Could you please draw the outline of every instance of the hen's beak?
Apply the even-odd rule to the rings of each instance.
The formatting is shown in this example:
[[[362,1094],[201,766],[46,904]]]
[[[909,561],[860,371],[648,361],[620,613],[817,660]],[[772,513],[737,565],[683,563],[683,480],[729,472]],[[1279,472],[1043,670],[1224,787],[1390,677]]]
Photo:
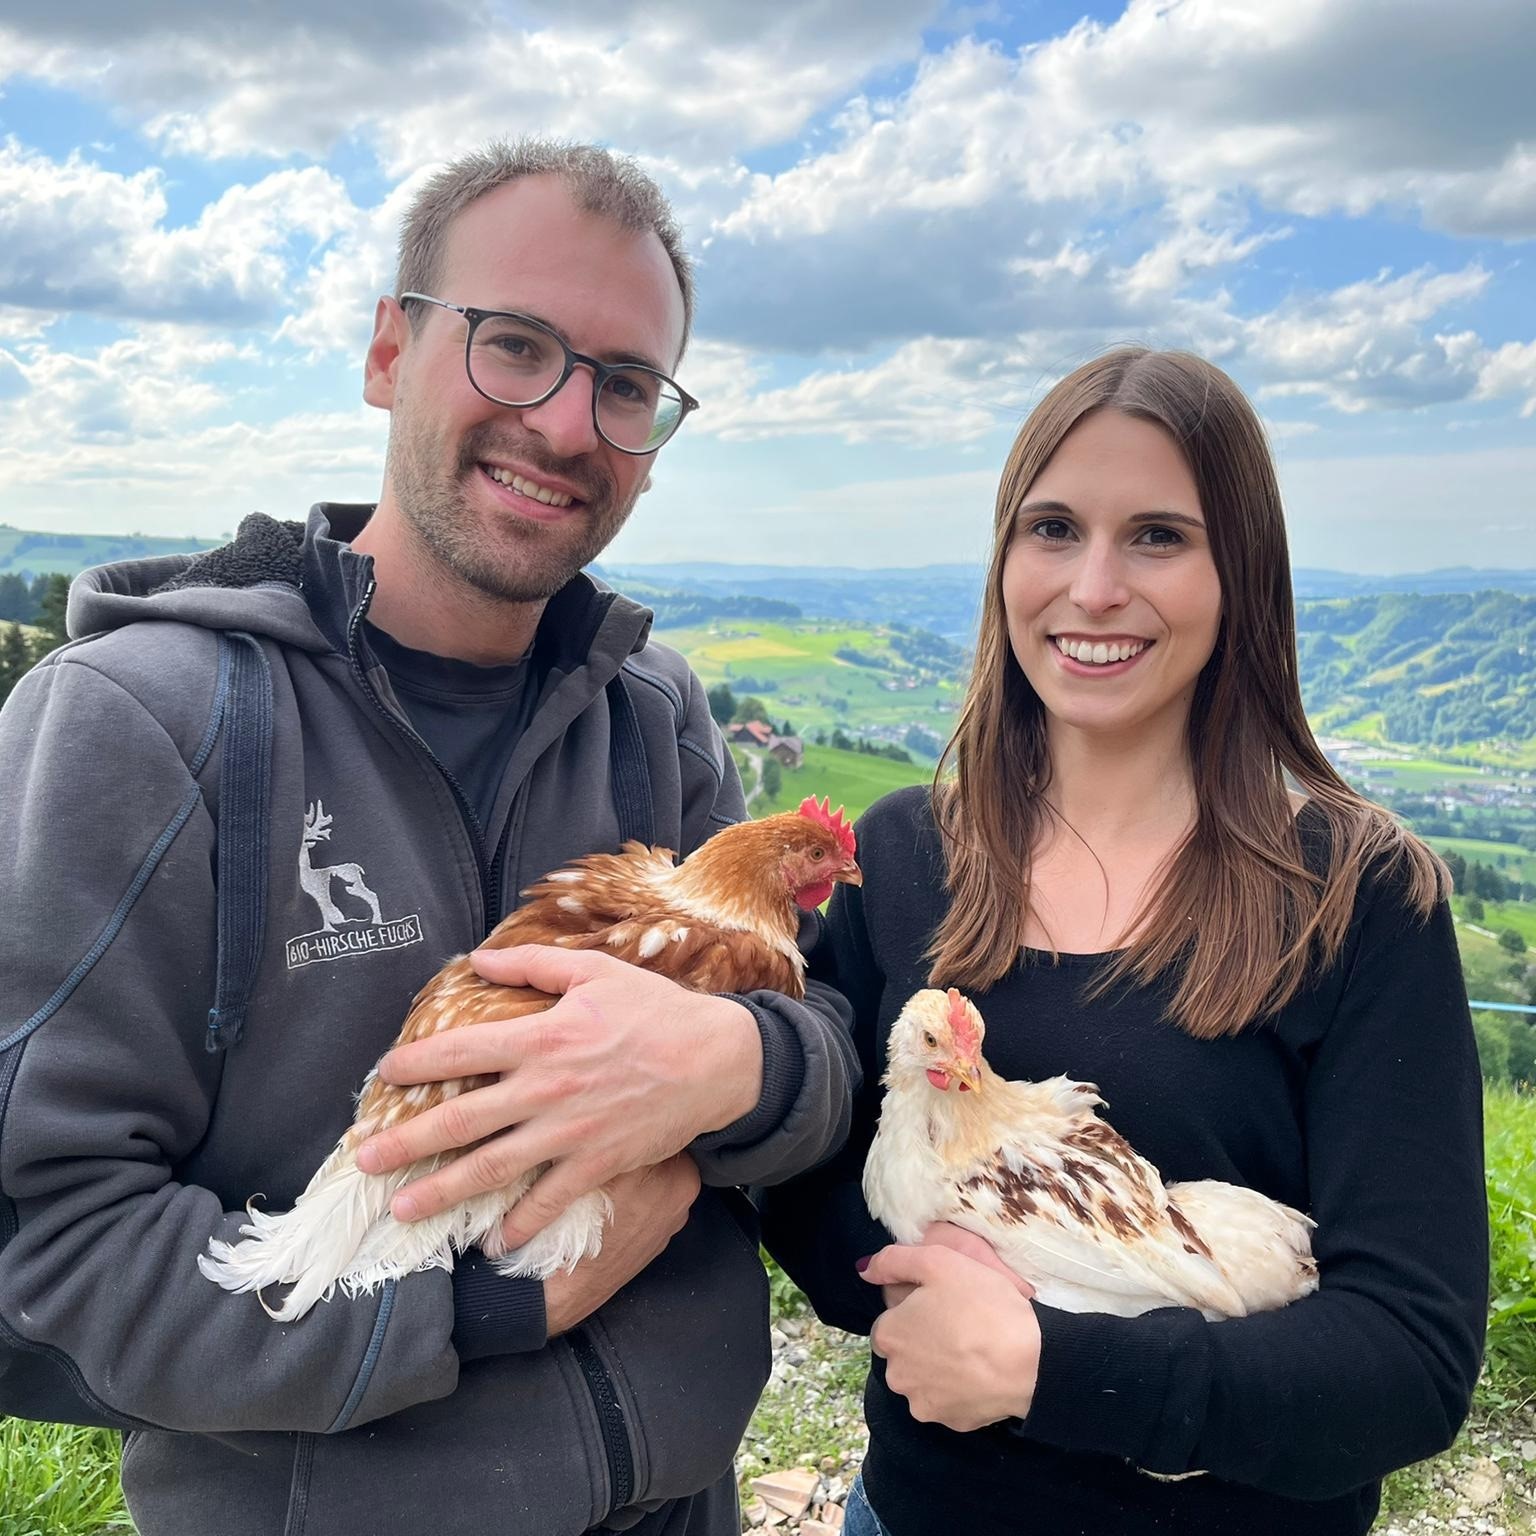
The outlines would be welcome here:
[[[949,1063],[947,1069],[954,1081],[958,1084],[960,1091],[976,1091],[980,1086],[980,1069],[977,1063],[968,1059],[958,1059]]]
[[[839,869],[834,876],[835,880],[854,886],[862,886],[862,873],[856,861],[850,858]]]

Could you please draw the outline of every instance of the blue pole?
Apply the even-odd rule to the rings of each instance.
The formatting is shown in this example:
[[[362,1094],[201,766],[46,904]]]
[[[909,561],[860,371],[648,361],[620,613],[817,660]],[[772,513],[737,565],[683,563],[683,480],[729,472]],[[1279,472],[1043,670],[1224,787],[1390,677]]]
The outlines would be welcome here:
[[[1506,1003],[1469,1000],[1469,1008],[1475,1010],[1485,1010],[1513,1012],[1527,1014],[1536,1014],[1536,1006],[1510,1004]]]

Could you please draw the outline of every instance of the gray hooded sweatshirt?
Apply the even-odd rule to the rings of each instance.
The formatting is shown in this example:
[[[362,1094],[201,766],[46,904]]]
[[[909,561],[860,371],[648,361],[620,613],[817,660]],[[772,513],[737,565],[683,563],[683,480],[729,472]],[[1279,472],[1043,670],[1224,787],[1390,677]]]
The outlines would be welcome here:
[[[320,506],[303,527],[250,517],[233,544],[209,555],[133,562],[87,572],[72,588],[69,644],[21,681],[0,717],[0,1051],[0,1201],[0,1341],[39,1352],[125,1433],[123,1487],[144,1536],[363,1536],[391,1530],[572,1536],[599,1526],[663,1536],[723,1536],[736,1530],[732,1459],[770,1365],[765,1287],[752,1211],[736,1186],[779,1182],[827,1158],[844,1139],[856,1074],[842,999],[814,982],[803,1004],[769,992],[746,996],[764,1041],[764,1092],[754,1112],[693,1146],[706,1185],[684,1228],[659,1258],[577,1330],[546,1339],[540,1286],[498,1278],[481,1263],[419,1273],[355,1301],[340,1295],[289,1326],[205,1280],[195,1266],[210,1237],[234,1238],[251,1195],[286,1209],[346,1127],[364,1075],[391,1042],[415,992],[449,956],[475,946],[532,880],[571,858],[617,845],[606,686],[621,670],[648,761],[656,842],[685,853],[744,812],[740,787],[698,681],[678,654],[649,640],[650,613],[580,575],[551,600],[534,646],[539,698],[481,835],[453,784],[405,718],[360,634],[373,589],[371,560],[348,548],[368,509]],[[205,1049],[215,962],[215,884],[220,746],[192,773],[210,716],[220,628],[256,635],[271,669],[274,707],[265,942],[241,1038],[225,1051]]]

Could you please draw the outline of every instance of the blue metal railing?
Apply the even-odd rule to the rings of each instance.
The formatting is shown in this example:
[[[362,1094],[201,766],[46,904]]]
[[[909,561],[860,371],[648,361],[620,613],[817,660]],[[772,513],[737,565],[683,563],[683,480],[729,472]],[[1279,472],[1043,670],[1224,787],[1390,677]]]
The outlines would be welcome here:
[[[1469,1008],[1473,1010],[1485,1010],[1511,1012],[1527,1014],[1536,1014],[1536,1006],[1484,1001],[1469,1000]]]

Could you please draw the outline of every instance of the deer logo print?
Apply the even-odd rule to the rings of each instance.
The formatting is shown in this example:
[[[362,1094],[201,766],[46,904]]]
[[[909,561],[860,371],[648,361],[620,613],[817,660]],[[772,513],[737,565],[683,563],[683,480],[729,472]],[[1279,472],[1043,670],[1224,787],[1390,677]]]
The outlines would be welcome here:
[[[301,890],[318,906],[321,929],[287,940],[287,963],[289,970],[313,963],[394,949],[422,941],[419,915],[387,921],[383,918],[379,895],[368,885],[362,864],[347,862],[316,866],[311,851],[331,838],[332,821],[319,799],[307,808],[298,859],[298,873]],[[333,892],[339,884],[341,895],[351,900],[352,915],[339,904]],[[358,903],[367,908],[367,917],[355,910]]]

